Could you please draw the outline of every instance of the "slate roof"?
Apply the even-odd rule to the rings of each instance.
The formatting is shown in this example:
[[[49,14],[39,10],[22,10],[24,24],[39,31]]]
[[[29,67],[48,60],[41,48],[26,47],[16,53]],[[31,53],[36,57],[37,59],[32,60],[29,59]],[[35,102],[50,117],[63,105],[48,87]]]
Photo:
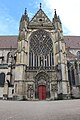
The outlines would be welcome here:
[[[17,44],[18,36],[17,35],[15,36],[0,36],[0,48],[4,48],[2,49],[6,48],[7,49],[12,47],[12,48],[16,49],[17,48]],[[64,40],[66,44],[66,48],[75,49],[80,49],[80,36],[64,36]]]
[[[64,36],[64,40],[66,44],[66,48],[75,49],[80,49],[80,36]]]
[[[73,54],[69,51],[67,51],[67,59],[72,60],[73,60],[77,58],[77,56]]]
[[[15,48],[16,50],[17,46],[17,42],[18,36],[0,36],[0,48],[6,49],[4,48],[8,49],[11,48]]]

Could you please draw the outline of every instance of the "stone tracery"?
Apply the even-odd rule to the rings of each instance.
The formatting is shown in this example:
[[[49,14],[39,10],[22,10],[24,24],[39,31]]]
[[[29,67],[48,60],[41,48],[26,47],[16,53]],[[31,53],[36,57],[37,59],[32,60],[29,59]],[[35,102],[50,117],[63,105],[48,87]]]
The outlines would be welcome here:
[[[45,31],[40,29],[41,30],[39,30],[35,32],[33,32],[33,33],[30,40],[30,50],[34,52],[36,55],[41,55],[39,54],[45,55],[50,54],[48,53],[52,51],[52,41],[48,33],[48,32]]]
[[[44,67],[50,66],[54,64],[53,55],[53,45],[52,40],[49,34],[49,33],[42,29],[40,29],[32,33],[30,40],[30,46],[29,59],[30,63],[29,66],[46,66]]]

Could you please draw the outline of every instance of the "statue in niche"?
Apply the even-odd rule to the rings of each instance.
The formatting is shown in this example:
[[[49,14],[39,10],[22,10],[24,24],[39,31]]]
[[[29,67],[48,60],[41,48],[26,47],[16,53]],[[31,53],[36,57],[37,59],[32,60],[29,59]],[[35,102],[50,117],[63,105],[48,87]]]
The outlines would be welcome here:
[[[29,84],[28,85],[28,98],[33,99],[34,89],[33,85]]]

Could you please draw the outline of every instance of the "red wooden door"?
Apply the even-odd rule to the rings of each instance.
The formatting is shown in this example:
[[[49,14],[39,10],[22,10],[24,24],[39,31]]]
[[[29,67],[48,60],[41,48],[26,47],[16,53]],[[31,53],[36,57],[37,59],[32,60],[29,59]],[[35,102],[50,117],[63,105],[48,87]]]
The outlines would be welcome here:
[[[45,100],[46,98],[46,86],[42,85],[41,84],[38,88],[38,92],[39,100]]]

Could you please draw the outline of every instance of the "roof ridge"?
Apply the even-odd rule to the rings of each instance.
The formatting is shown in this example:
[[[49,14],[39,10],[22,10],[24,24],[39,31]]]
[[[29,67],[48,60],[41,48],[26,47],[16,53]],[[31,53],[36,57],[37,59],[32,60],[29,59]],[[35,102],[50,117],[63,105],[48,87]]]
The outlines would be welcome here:
[[[0,35],[0,37],[18,37],[18,35]],[[80,37],[80,36],[70,35],[66,36],[68,35],[62,35],[65,37]]]
[[[12,37],[10,36],[15,37],[19,35],[17,35],[0,35],[0,37]]]
[[[62,35],[65,37],[80,37],[80,36],[76,35],[78,36],[72,35],[67,35],[69,36],[65,35]]]

